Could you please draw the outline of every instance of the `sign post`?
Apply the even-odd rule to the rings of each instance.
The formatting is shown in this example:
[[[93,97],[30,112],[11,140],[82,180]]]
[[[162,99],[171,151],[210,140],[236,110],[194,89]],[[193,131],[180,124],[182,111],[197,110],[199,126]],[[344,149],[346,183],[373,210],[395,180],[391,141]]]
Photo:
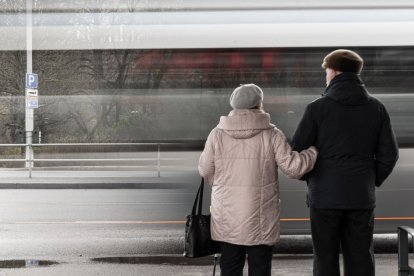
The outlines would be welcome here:
[[[36,74],[32,74],[32,0],[26,0],[26,35],[27,61],[26,88],[33,89],[37,89],[38,78]],[[25,160],[26,158],[25,167],[29,169],[29,178],[32,178],[33,155],[32,142],[33,124],[34,118],[34,112],[33,108],[28,107],[30,99],[26,96],[25,105],[25,123],[26,141]],[[26,95],[29,93],[26,90]]]

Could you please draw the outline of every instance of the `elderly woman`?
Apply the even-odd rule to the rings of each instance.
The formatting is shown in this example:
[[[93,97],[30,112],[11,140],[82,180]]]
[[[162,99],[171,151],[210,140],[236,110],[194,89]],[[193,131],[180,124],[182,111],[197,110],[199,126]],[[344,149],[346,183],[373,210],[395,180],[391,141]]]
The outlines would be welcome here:
[[[247,253],[248,259],[249,276],[258,275],[262,276],[271,275],[271,263],[274,244],[279,241],[280,225],[280,208],[278,173],[278,168],[290,178],[300,178],[313,168],[317,155],[317,149],[311,147],[299,153],[292,150],[281,130],[270,123],[270,116],[262,109],[263,91],[256,84],[245,84],[235,89],[230,98],[230,105],[234,108],[228,116],[222,116],[218,125],[212,130],[207,139],[205,147],[199,161],[199,172],[212,187],[211,208],[211,227],[212,239],[220,242],[221,250],[220,268],[222,276],[241,276]]]

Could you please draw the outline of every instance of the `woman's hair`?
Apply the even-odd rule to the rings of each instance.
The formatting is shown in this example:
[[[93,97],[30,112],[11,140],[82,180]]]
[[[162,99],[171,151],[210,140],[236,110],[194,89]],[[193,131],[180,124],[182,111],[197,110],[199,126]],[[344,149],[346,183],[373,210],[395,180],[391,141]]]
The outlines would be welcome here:
[[[257,109],[263,111],[264,111],[263,103],[261,101],[258,105],[250,109]]]

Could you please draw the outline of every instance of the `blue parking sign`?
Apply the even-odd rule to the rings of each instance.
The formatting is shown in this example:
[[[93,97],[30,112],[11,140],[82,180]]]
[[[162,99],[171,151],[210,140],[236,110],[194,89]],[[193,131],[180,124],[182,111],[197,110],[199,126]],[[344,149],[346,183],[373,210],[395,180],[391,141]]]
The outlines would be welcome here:
[[[38,88],[38,75],[33,73],[26,73],[26,88],[31,88],[33,89]]]

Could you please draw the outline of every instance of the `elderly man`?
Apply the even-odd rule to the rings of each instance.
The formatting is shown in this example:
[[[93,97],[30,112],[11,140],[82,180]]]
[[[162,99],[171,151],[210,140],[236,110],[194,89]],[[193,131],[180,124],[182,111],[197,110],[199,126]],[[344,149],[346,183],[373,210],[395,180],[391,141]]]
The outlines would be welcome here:
[[[373,245],[374,212],[375,204],[375,189],[380,186],[393,170],[398,158],[398,147],[390,122],[390,117],[385,107],[380,101],[369,94],[359,75],[363,66],[363,59],[354,51],[339,49],[328,54],[324,59],[322,66],[326,71],[327,87],[322,97],[309,104],[292,138],[291,143],[294,150],[302,150],[314,144],[320,152],[314,170],[306,176],[308,187],[307,203],[310,208],[311,227],[314,250],[314,276],[340,276],[339,252],[342,248],[344,264],[344,272],[346,276],[375,276]]]

